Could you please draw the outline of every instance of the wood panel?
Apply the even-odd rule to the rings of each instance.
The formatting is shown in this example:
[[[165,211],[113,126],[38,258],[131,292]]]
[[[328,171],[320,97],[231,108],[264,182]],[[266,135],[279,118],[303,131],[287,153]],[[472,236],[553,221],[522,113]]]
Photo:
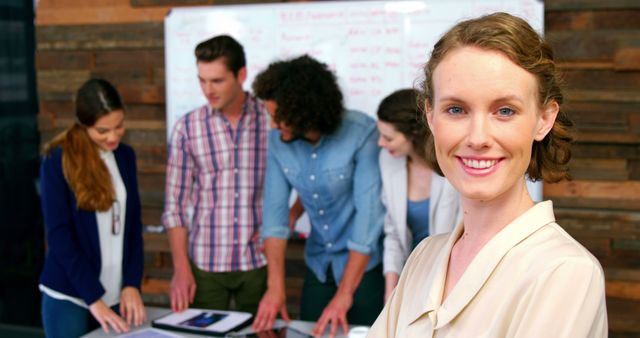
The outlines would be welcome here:
[[[630,178],[630,166],[628,161],[624,159],[603,159],[581,158],[574,158],[570,163],[570,172],[573,179],[582,180],[594,180],[625,181]]]
[[[590,69],[585,70],[581,69],[572,69],[570,70],[565,70],[563,73],[566,86],[574,90],[587,89],[601,89],[603,86],[609,90],[636,91],[640,91],[640,72],[627,72],[613,71],[609,69],[594,70]]]
[[[596,0],[549,0],[545,2],[545,15],[558,11],[573,10],[585,11],[594,10],[605,10],[628,9],[640,9],[640,3],[635,0],[610,0],[606,1]]]
[[[592,143],[578,143],[572,146],[572,153],[575,158],[606,158],[611,159],[615,158],[628,159],[640,159],[640,147],[634,144],[619,144],[590,142]]]
[[[97,25],[93,24],[89,25],[61,26],[54,25],[46,26],[40,26],[36,31],[37,51],[56,51],[71,50],[75,51],[92,50],[110,50],[139,48],[148,49],[164,48],[164,32],[162,22],[154,22],[152,23],[131,23],[115,25],[111,24]]]
[[[136,7],[144,7],[148,6],[152,7],[161,6],[168,6],[187,5],[191,6],[196,5],[209,5],[213,4],[214,0],[182,0],[178,1],[174,0],[129,0],[131,6],[135,8]]]
[[[617,71],[622,71],[626,70],[631,71],[636,71],[640,70],[640,47],[626,47],[620,49],[615,53],[614,58],[614,69]]]
[[[628,45],[633,46],[640,43],[640,30],[622,30],[612,35],[610,31],[602,30],[587,30],[583,31],[550,31],[546,32],[545,37],[552,47],[556,58],[561,61],[585,59],[594,60],[613,59],[618,46],[623,46]]]
[[[544,185],[544,194],[546,198],[550,198],[559,206],[573,206],[583,208],[635,210],[637,210],[640,203],[640,181],[577,181],[564,182]]]
[[[36,25],[77,25],[91,23],[115,23],[120,24],[134,22],[161,22],[170,10],[171,6],[157,6],[140,8],[136,8],[129,5],[129,0],[113,0],[109,1],[99,0],[86,1],[70,0],[66,1],[54,0],[39,0],[36,13]]]
[[[575,181],[544,186],[545,196],[553,200],[559,224],[598,258],[605,270],[610,337],[638,337],[640,332],[637,316],[640,311],[640,219],[640,138],[640,90],[640,1],[587,1],[555,0],[545,2],[545,34],[555,50],[565,81],[565,109],[575,122],[577,141],[573,148],[573,159],[570,165]]]
[[[640,182],[628,181],[630,182],[600,181],[572,181],[553,184],[545,184],[544,189],[545,195],[552,197],[556,196],[561,197],[592,198],[606,198],[614,200],[627,200],[640,202]]]
[[[617,332],[611,336],[619,334],[626,334],[626,337],[638,337],[638,333],[640,332],[640,322],[638,319],[638,313],[640,313],[640,301],[637,301],[614,297],[607,297],[607,307],[610,312],[612,311],[616,314],[613,316],[609,315],[608,320],[610,331]]]
[[[41,50],[36,53],[36,65],[39,70],[55,70],[78,69],[87,69],[93,67],[93,54],[86,51],[47,51]]]

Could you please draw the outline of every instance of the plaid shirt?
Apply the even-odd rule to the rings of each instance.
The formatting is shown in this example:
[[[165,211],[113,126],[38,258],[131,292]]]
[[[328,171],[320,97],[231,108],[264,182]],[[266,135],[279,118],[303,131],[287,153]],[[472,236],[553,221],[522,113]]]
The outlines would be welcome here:
[[[262,104],[248,94],[241,118],[235,131],[222,113],[205,105],[180,118],[175,125],[169,144],[167,165],[165,206],[162,221],[166,229],[189,226],[189,255],[196,266],[202,270],[213,272],[246,271],[266,266],[266,261],[260,250],[259,234],[262,223],[262,200],[268,127],[268,116]]]

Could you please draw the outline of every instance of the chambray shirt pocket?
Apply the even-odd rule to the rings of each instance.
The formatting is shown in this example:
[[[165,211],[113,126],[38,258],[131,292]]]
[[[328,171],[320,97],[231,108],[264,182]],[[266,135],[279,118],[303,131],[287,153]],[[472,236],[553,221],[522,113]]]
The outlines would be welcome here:
[[[349,196],[352,189],[353,179],[352,181],[354,166],[352,163],[345,165],[340,167],[328,169],[324,171],[324,175],[327,183],[327,190],[332,200],[336,200],[342,197]]]

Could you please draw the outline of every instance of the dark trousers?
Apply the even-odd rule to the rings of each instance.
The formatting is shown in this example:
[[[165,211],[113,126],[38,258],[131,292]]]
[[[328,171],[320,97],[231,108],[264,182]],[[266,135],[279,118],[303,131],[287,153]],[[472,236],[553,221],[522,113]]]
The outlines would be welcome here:
[[[384,305],[384,293],[385,287],[381,264],[365,273],[353,297],[353,304],[347,315],[347,320],[349,324],[362,325],[372,325],[382,310]],[[301,303],[301,320],[310,321],[317,321],[325,308],[334,296],[338,288],[334,277],[330,267],[328,270],[327,279],[324,283],[320,282],[313,272],[307,267],[304,280]]]
[[[235,305],[234,309],[240,311],[249,312],[255,314],[259,303],[266,289],[266,267],[259,268],[254,270],[229,272],[207,272],[199,269],[191,262],[191,266],[196,284],[196,292],[194,302],[192,307],[197,308],[227,310],[230,308],[231,298],[234,298]]]

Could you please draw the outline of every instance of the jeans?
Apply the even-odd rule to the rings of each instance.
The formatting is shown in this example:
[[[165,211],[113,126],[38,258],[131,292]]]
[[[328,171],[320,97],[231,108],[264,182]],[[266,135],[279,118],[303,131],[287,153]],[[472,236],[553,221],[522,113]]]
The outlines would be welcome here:
[[[79,337],[99,327],[99,324],[93,317],[88,308],[84,308],[69,301],[65,300],[60,300],[52,297],[45,293],[42,293],[42,305],[41,312],[44,331],[47,338],[72,338]],[[119,313],[118,309],[119,305],[115,305],[111,308],[117,313]]]

